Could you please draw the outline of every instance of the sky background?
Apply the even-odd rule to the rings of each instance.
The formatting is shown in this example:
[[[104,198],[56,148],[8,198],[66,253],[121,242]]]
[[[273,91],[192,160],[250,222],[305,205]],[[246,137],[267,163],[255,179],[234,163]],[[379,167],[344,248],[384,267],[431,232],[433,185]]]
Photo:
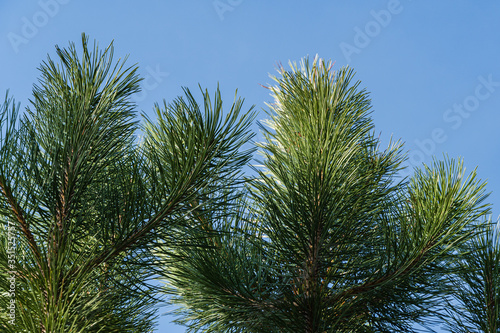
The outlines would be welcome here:
[[[124,1],[66,0],[10,1],[0,0],[0,95],[8,89],[23,108],[28,104],[32,87],[39,75],[37,68],[48,55],[55,56],[55,44],[66,48],[70,40],[80,45],[82,31],[104,48],[114,39],[115,59],[129,55],[128,64],[138,63],[143,80],[143,92],[135,97],[139,111],[152,115],[154,102],[171,101],[182,92],[182,87],[198,90],[198,84],[212,92],[219,82],[225,105],[230,106],[237,88],[248,110],[253,104],[260,112],[258,119],[265,119],[266,102],[271,102],[269,91],[260,86],[272,83],[269,74],[276,74],[276,64],[316,56],[335,61],[335,68],[350,65],[357,73],[356,77],[371,94],[376,132],[381,134],[382,146],[387,145],[391,137],[405,141],[409,158],[407,165],[411,168],[432,161],[433,156],[463,157],[468,171],[476,167],[480,178],[487,181],[495,221],[500,211],[500,130],[500,1],[394,1],[254,1],[246,0]],[[185,332],[184,328],[170,323],[174,317],[162,316],[157,331],[173,333]]]

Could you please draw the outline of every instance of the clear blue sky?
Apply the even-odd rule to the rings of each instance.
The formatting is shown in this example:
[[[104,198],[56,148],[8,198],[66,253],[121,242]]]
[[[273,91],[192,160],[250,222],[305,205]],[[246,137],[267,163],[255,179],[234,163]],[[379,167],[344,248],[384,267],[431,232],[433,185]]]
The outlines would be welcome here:
[[[80,42],[81,33],[85,32],[103,47],[115,40],[115,57],[130,55],[129,64],[138,63],[142,74],[146,79],[143,84],[144,92],[136,98],[140,110],[151,114],[153,103],[172,99],[182,93],[181,86],[197,89],[198,83],[212,91],[219,82],[227,104],[231,102],[236,88],[249,106],[255,104],[259,110],[266,108],[264,103],[270,101],[269,92],[259,85],[270,83],[269,74],[274,74],[276,62],[299,61],[302,57],[315,55],[336,61],[336,66],[351,65],[357,72],[357,77],[371,94],[375,124],[384,144],[392,137],[405,141],[410,157],[408,164],[416,166],[431,161],[433,154],[441,158],[444,152],[452,157],[463,157],[469,171],[478,166],[479,177],[487,180],[495,220],[500,212],[500,65],[500,1],[395,1],[252,1],[248,0],[162,1],[88,1],[65,0],[13,1],[0,0],[0,95],[7,89],[23,106],[27,105],[32,86],[38,76],[37,67],[47,54],[54,55],[54,45],[67,46],[69,41]],[[184,333],[184,328],[170,324],[172,317],[166,316],[160,320],[158,332]],[[259,119],[266,117],[262,111]]]

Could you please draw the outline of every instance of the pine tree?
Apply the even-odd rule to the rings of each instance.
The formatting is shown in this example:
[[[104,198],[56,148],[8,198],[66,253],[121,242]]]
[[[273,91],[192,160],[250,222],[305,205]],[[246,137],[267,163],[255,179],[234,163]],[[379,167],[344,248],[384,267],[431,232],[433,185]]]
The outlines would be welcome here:
[[[416,170],[409,180],[397,176],[405,160],[403,145],[396,141],[383,150],[374,132],[369,95],[353,78],[355,73],[349,68],[334,70],[332,63],[317,59],[292,65],[290,71],[281,67],[270,91],[275,101],[269,105],[268,120],[260,125],[265,140],[257,145],[263,158],[252,177],[243,175],[243,167],[252,160],[253,148],[246,148],[253,136],[249,129],[256,114],[252,108],[243,113],[243,100],[237,97],[225,113],[218,87],[213,96],[201,89],[201,104],[187,88],[183,97],[154,106],[156,120],[146,116],[140,125],[131,95],[140,90],[137,66],[125,67],[125,61],[113,62],[113,46],[89,48],[88,38],[83,34],[81,56],[74,45],[56,49],[59,63],[49,58],[40,65],[41,76],[24,114],[8,94],[0,108],[0,293],[0,327],[3,332],[151,332],[156,322],[158,302],[166,298],[177,305],[178,321],[196,332],[415,332],[415,325],[447,321],[451,332],[497,332],[499,325],[499,248],[496,231],[486,218],[485,183],[477,179],[475,171],[466,175],[463,161],[447,158]],[[150,282],[159,275],[166,284],[160,291]]]
[[[375,137],[368,92],[359,88],[359,82],[352,83],[353,71],[348,68],[333,70],[331,63],[316,58],[312,63],[305,59],[300,66],[291,63],[291,71],[280,68],[273,87],[269,87],[274,100],[268,113],[270,119],[261,126],[265,140],[258,145],[263,159],[255,177],[239,190],[245,195],[234,201],[226,201],[225,215],[214,215],[209,203],[204,210],[192,211],[191,219],[202,221],[207,227],[186,232],[194,239],[204,240],[197,246],[179,247],[173,252],[157,250],[165,258],[179,258],[164,266],[165,291],[177,306],[178,322],[188,325],[190,332],[413,332],[417,324],[428,325],[432,318],[443,318],[442,304],[453,288],[450,277],[457,272],[458,262],[471,240],[481,236],[484,229],[483,217],[488,211],[488,205],[483,204],[485,184],[476,179],[475,171],[466,176],[463,162],[447,158],[416,170],[410,179],[399,179],[398,174],[405,159],[401,142],[391,143],[387,149],[381,151],[379,139]]]
[[[500,327],[500,244],[498,230],[499,224],[487,223],[484,233],[472,239],[467,245],[466,251],[457,263],[457,273],[451,277],[455,288],[447,308],[450,319],[446,325],[450,332],[463,333],[475,332],[494,333],[498,332]]]
[[[241,113],[242,100],[237,99],[224,117],[218,89],[212,104],[208,92],[203,91],[203,105],[198,105],[189,91],[170,105],[155,105],[158,121],[146,120],[143,141],[137,141],[136,107],[129,97],[140,90],[137,66],[125,67],[123,61],[113,62],[113,45],[101,51],[96,44],[90,49],[85,34],[82,38],[82,53],[80,57],[74,44],[65,49],[57,48],[58,63],[49,58],[40,67],[41,76],[38,84],[34,86],[31,103],[22,117],[13,99],[7,96],[0,110],[0,220],[2,224],[0,255],[0,289],[2,293],[0,324],[2,332],[84,333],[91,332],[150,332],[155,325],[158,298],[149,282],[155,271],[156,256],[151,251],[159,241],[164,246],[176,241],[175,230],[185,224],[189,213],[201,194],[215,192],[219,177],[234,178],[251,157],[251,151],[240,151],[241,146],[251,138],[248,128],[252,122],[253,112]],[[12,301],[15,305],[15,318],[5,314]],[[12,278],[15,282],[13,293],[11,287]]]

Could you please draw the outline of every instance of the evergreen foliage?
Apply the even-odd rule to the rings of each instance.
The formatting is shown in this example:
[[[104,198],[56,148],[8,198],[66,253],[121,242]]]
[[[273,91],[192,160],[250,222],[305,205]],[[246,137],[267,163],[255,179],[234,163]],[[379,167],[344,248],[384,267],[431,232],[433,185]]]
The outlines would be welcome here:
[[[15,320],[5,310],[0,316],[2,332],[152,332],[158,314],[156,305],[166,298],[177,306],[177,322],[185,324],[190,332],[414,332],[417,324],[445,323],[451,332],[497,332],[499,328],[499,248],[496,230],[487,217],[485,183],[477,179],[475,170],[466,175],[463,161],[446,158],[416,170],[410,179],[397,178],[405,159],[402,142],[392,142],[384,150],[374,133],[369,96],[348,68],[333,69],[332,63],[317,59],[291,65],[290,71],[280,67],[270,91],[274,101],[269,105],[268,120],[260,125],[265,140],[257,144],[262,160],[251,178],[242,171],[251,160],[254,148],[246,148],[253,136],[249,129],[256,115],[252,108],[243,112],[243,101],[236,96],[229,110],[224,111],[219,88],[212,96],[201,88],[201,104],[189,90],[171,103],[155,104],[156,120],[146,116],[141,126],[130,96],[140,90],[136,66],[126,67],[124,61],[113,62],[113,45],[101,50],[83,34],[81,56],[73,43],[67,49],[56,48],[58,63],[49,57],[40,67],[41,76],[25,113],[19,114],[19,107],[8,94],[0,110],[0,267],[0,309],[15,305]],[[164,287],[151,284],[152,278],[160,278]],[[142,129],[143,137],[138,141],[137,132]]]

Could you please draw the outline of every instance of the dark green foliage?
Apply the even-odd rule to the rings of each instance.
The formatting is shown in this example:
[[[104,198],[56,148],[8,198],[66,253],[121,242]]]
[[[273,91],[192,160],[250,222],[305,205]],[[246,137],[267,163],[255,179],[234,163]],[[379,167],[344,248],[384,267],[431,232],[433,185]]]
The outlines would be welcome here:
[[[3,312],[0,321],[3,332],[152,332],[157,314],[158,297],[148,282],[155,273],[156,257],[151,253],[152,245],[159,241],[166,245],[179,240],[172,236],[176,229],[186,224],[186,214],[201,206],[191,207],[192,202],[202,201],[204,193],[214,193],[219,178],[233,177],[249,160],[252,151],[240,151],[240,147],[253,136],[248,131],[253,115],[252,111],[241,116],[242,101],[237,99],[228,113],[223,117],[219,90],[212,106],[207,92],[203,94],[205,111],[202,113],[187,89],[186,101],[181,98],[172,106],[158,111],[158,124],[147,121],[143,143],[136,141],[137,124],[135,106],[128,98],[140,89],[136,66],[125,68],[123,62],[113,63],[113,46],[100,51],[96,45],[90,50],[87,37],[83,36],[81,58],[73,44],[67,49],[57,49],[59,64],[50,59],[42,64],[39,84],[34,87],[31,105],[21,119],[17,120],[18,108],[7,98],[0,113],[0,219],[4,226],[12,226],[17,244],[14,268],[9,267],[8,232],[1,234],[0,263],[2,270],[0,285],[2,292],[9,291],[9,271],[15,272],[16,286],[15,297],[1,297],[0,308],[6,309],[11,299],[15,300],[16,317],[13,325]]]
[[[168,281],[167,292],[174,295],[174,302],[179,305],[179,322],[186,323],[192,331],[223,332],[411,332],[416,323],[427,324],[450,289],[448,278],[459,255],[457,250],[481,231],[475,222],[487,212],[487,205],[482,204],[484,184],[475,179],[475,173],[465,176],[462,162],[446,161],[418,170],[409,182],[398,182],[396,176],[404,157],[397,142],[381,152],[369,116],[370,104],[367,93],[351,83],[352,69],[333,71],[330,64],[319,60],[310,63],[306,60],[301,67],[293,66],[291,71],[280,70],[281,77],[276,79],[277,85],[271,89],[274,99],[264,133],[265,141],[259,145],[264,158],[264,167],[247,187],[248,197],[245,201],[227,204],[232,214],[224,219],[214,219],[208,214],[199,214],[216,233],[206,233],[204,246],[179,248],[177,256],[184,259],[166,267],[164,274]]]
[[[451,331],[459,333],[474,332],[494,333],[499,331],[500,327],[500,247],[498,236],[498,226],[488,224],[485,233],[470,242],[462,258],[458,263],[457,273],[453,278],[455,298],[449,303],[448,312],[453,319],[448,322],[448,326]]]
[[[416,326],[446,321],[451,332],[497,332],[499,325],[498,240],[490,222],[482,222],[490,207],[483,203],[485,184],[476,179],[475,170],[466,176],[463,162],[447,158],[416,170],[410,180],[397,178],[405,157],[399,141],[382,150],[374,134],[369,96],[353,79],[352,69],[332,70],[332,64],[318,59],[280,70],[274,87],[269,88],[274,98],[265,123],[261,125],[265,141],[258,144],[263,164],[254,168],[256,176],[244,179],[242,169],[252,158],[253,149],[244,149],[254,136],[248,130],[256,114],[251,109],[242,113],[242,100],[236,97],[230,109],[224,113],[219,88],[212,97],[204,89],[199,104],[189,90],[171,103],[155,104],[156,119],[146,118],[141,128],[130,96],[140,89],[136,67],[113,62],[113,45],[101,52],[96,45],[90,50],[87,37],[83,36],[81,56],[72,43],[68,49],[57,48],[58,63],[50,59],[40,65],[41,76],[26,112],[19,117],[19,107],[7,96],[0,110],[0,274],[0,308],[5,309],[15,300],[15,323],[4,311],[0,316],[1,332],[152,332],[157,316],[156,304],[166,298],[177,305],[178,322],[186,324],[191,332],[413,332]],[[150,282],[159,276],[166,285],[160,290]],[[16,280],[15,295],[10,294],[12,277]],[[12,256],[12,238],[17,242]]]

